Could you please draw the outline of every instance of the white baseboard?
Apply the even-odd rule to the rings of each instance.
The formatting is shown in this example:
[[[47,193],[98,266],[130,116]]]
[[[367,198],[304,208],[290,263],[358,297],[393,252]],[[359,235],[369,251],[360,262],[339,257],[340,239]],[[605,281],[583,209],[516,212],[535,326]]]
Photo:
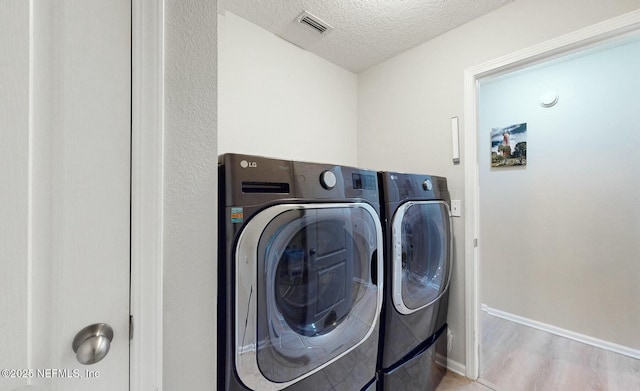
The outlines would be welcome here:
[[[466,377],[466,366],[458,362],[451,359],[447,358],[447,370],[448,370],[457,374],[461,376]]]
[[[571,331],[516,315],[489,307],[485,304],[481,304],[481,309],[490,315],[494,316],[553,334],[579,342],[620,354],[636,359],[640,359],[640,350],[635,349],[614,343]]]

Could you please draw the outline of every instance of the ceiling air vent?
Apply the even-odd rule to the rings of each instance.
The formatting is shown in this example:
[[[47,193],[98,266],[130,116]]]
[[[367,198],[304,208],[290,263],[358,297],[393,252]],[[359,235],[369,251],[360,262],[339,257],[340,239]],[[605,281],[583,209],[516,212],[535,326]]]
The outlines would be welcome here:
[[[332,26],[313,15],[307,11],[303,11],[297,18],[297,22],[309,28],[318,33],[323,35],[327,33],[333,29],[333,26]]]

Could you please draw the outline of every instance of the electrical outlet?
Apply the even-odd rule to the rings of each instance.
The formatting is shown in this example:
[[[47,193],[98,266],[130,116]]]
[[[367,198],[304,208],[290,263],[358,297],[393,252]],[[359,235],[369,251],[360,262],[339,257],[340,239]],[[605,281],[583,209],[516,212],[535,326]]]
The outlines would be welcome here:
[[[451,215],[454,217],[461,217],[462,209],[461,204],[461,200],[452,200],[451,203]]]

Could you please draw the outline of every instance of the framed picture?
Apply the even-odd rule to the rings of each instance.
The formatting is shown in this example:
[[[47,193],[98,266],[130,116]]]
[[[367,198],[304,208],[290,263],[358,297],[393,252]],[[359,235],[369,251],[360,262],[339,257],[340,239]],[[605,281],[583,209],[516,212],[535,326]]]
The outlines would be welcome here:
[[[497,167],[526,166],[527,160],[527,123],[522,123],[505,127],[495,128],[491,128],[491,167]]]

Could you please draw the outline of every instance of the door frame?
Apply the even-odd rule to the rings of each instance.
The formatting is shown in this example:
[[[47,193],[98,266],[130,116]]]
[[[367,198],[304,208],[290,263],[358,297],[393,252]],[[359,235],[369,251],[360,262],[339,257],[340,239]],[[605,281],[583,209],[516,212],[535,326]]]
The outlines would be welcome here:
[[[163,370],[163,246],[164,130],[164,0],[132,0],[132,77],[131,182],[131,266],[130,313],[133,318],[130,346],[130,389],[143,391],[162,390]]]
[[[466,377],[476,380],[479,375],[479,355],[481,331],[479,318],[480,308],[480,288],[479,275],[481,263],[478,244],[481,237],[479,230],[479,182],[478,141],[478,83],[481,79],[515,70],[538,63],[545,62],[561,56],[599,44],[606,41],[640,29],[640,10],[636,10],[510,54],[467,69],[464,73],[464,118],[466,119],[464,128],[465,154],[467,161],[465,165],[465,207],[468,213],[465,223],[465,285]]]

